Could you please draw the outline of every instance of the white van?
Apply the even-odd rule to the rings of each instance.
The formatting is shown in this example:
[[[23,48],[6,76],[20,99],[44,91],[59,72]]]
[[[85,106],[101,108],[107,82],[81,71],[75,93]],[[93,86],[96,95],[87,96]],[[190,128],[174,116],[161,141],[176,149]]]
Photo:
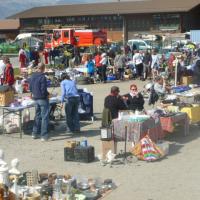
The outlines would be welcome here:
[[[153,48],[144,41],[145,40],[137,39],[130,39],[132,40],[128,40],[127,44],[130,46],[131,50],[144,50],[151,49]]]

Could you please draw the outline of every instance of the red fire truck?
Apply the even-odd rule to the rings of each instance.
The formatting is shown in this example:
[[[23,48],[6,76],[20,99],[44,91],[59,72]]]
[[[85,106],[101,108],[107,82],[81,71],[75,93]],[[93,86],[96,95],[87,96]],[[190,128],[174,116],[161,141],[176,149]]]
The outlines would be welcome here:
[[[65,28],[67,29],[53,29],[53,33],[52,35],[48,35],[49,38],[46,40],[45,44],[45,48],[57,47],[64,44],[70,44],[79,47],[87,47],[97,45],[102,45],[107,43],[107,32],[99,29],[80,29],[80,30],[69,28]]]

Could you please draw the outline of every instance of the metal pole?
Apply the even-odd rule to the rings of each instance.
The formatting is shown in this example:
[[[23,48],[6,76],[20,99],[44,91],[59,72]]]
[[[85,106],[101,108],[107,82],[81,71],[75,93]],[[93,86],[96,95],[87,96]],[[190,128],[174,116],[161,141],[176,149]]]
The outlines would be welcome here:
[[[178,68],[178,60],[176,56],[175,65],[175,86],[177,86],[177,82]]]
[[[127,37],[127,25],[126,18],[127,17],[123,16],[123,45],[125,46],[126,45]]]
[[[126,153],[127,149],[127,126],[125,126],[125,140],[124,153],[124,162],[128,161],[127,160],[127,154],[126,156],[127,152]]]

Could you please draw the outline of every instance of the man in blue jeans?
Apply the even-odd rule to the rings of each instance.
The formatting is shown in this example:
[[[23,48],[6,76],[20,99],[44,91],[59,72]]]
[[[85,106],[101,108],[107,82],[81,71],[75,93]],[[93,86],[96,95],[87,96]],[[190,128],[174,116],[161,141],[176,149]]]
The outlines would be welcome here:
[[[31,76],[30,81],[30,90],[32,94],[32,96],[35,101],[35,121],[34,123],[32,135],[33,139],[35,139],[39,137],[39,133],[41,136],[41,141],[47,141],[48,139],[48,134],[49,114],[49,102],[48,98],[49,94],[47,90],[47,81],[44,73],[45,69],[45,65],[43,63],[39,63],[37,68],[37,72],[36,72]]]
[[[75,133],[81,132],[80,131],[80,125],[78,109],[80,100],[78,92],[75,81],[71,80],[68,74],[64,73],[63,75],[62,73],[61,91],[61,98],[62,106],[65,101],[65,106],[66,122],[70,132]]]

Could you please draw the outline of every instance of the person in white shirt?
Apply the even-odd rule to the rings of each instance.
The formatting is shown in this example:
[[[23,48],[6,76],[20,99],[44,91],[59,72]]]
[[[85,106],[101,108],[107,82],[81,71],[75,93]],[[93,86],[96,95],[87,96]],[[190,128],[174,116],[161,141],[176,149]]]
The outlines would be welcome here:
[[[141,53],[140,54],[139,50],[136,50],[134,55],[133,56],[133,64],[134,64],[136,68],[136,72],[138,77],[142,78],[143,70],[143,57]]]
[[[157,50],[154,50],[152,56],[151,55],[152,60],[151,58],[152,62],[151,60],[151,67],[153,81],[155,78],[158,74],[158,69],[160,64],[160,60],[158,55],[156,51]]]
[[[0,59],[0,85],[3,85],[4,73],[6,65],[5,64],[4,59],[5,59],[4,57],[1,61]]]
[[[108,60],[107,55],[106,53],[102,53],[101,56],[100,64],[102,65],[102,70],[101,71],[102,75],[101,73],[102,80],[100,81],[104,81],[102,82],[106,83],[107,79],[106,73]]]

